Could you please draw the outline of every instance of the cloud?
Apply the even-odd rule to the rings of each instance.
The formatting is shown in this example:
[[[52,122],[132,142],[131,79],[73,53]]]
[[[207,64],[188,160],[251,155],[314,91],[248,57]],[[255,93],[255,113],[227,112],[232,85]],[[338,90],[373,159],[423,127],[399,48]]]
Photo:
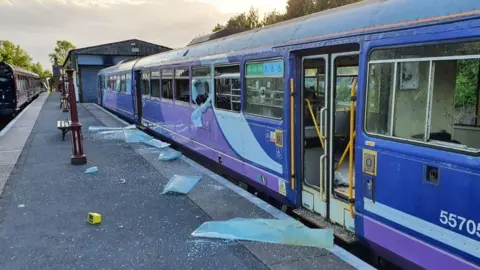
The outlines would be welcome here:
[[[220,11],[218,7],[208,1],[166,0],[0,0],[0,17],[2,21],[0,25],[0,40],[9,40],[21,46],[33,57],[34,61],[39,61],[44,67],[51,68],[48,57],[55,45],[56,41],[64,39],[72,42],[78,47],[85,47],[135,38],[170,47],[183,47],[192,39],[199,35],[209,33],[216,24],[225,22],[232,15]]]

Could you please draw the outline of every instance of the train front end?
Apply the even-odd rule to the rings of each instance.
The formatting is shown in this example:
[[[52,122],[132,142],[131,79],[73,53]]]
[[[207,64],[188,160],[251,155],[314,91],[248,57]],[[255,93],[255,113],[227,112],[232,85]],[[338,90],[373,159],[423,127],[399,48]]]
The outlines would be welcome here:
[[[14,112],[16,106],[15,101],[15,88],[13,72],[12,68],[7,64],[3,62],[0,62],[0,117],[9,116]]]

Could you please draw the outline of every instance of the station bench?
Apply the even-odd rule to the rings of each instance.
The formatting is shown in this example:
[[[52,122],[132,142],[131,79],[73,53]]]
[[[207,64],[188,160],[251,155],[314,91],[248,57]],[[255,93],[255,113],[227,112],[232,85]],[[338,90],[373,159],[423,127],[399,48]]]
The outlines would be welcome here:
[[[66,140],[65,139],[66,134],[70,131],[71,131],[71,124],[72,122],[68,120],[61,120],[57,121],[57,128],[61,130],[62,132],[62,141]]]

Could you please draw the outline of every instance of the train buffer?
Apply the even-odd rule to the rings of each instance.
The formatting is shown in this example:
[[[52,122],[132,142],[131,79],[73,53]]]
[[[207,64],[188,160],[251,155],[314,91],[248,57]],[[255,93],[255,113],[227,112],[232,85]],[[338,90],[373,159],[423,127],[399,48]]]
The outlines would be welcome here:
[[[101,135],[84,137],[84,144],[89,160],[89,165],[85,167],[70,166],[68,161],[72,150],[64,144],[55,143],[56,132],[51,130],[52,116],[65,121],[55,121],[60,130],[69,130],[72,122],[61,118],[63,113],[58,111],[58,92],[48,95],[41,95],[17,121],[5,135],[0,137],[0,191],[2,182],[2,162],[9,163],[18,173],[7,172],[5,183],[8,196],[2,197],[2,213],[5,217],[0,220],[0,235],[7,236],[0,243],[3,257],[9,259],[0,261],[1,269],[38,268],[39,264],[56,265],[60,268],[67,268],[79,258],[90,258],[81,262],[85,268],[98,268],[99,263],[113,269],[126,268],[156,269],[160,268],[179,269],[191,269],[193,264],[198,269],[289,269],[304,270],[311,269],[340,270],[359,269],[357,261],[339,253],[339,246],[332,249],[238,241],[229,241],[191,236],[205,222],[230,220],[241,217],[273,219],[287,218],[284,213],[257,200],[255,196],[236,186],[184,156],[173,161],[165,162],[158,161],[159,149],[143,144],[129,144],[124,140]],[[79,104],[78,111],[82,125],[125,128],[128,124],[112,116],[95,104]],[[160,195],[168,181],[177,173],[203,177],[187,195]],[[100,213],[103,217],[101,223],[91,226],[86,221],[87,212]],[[85,168],[98,165],[99,174],[85,174]],[[3,156],[14,154],[19,157],[18,161]],[[25,129],[32,131],[29,136],[23,136]],[[11,151],[13,145],[18,145],[18,151]],[[40,251],[40,256],[27,256]],[[92,243],[92,236],[95,243],[101,243],[101,247]],[[42,257],[43,253],[56,255]]]

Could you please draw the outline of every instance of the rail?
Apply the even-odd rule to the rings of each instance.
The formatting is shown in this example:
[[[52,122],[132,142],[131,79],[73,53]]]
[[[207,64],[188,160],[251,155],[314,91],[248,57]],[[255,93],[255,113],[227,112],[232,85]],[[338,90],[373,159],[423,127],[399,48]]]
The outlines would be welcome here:
[[[355,98],[356,93],[355,89],[357,84],[357,78],[353,81],[351,90],[350,113],[350,132],[349,153],[350,151],[349,158],[349,205],[350,215],[353,219],[354,217],[353,204],[353,167],[354,159],[353,161],[354,153],[353,154],[354,146],[353,148],[354,144],[355,133],[354,128],[355,106]]]

